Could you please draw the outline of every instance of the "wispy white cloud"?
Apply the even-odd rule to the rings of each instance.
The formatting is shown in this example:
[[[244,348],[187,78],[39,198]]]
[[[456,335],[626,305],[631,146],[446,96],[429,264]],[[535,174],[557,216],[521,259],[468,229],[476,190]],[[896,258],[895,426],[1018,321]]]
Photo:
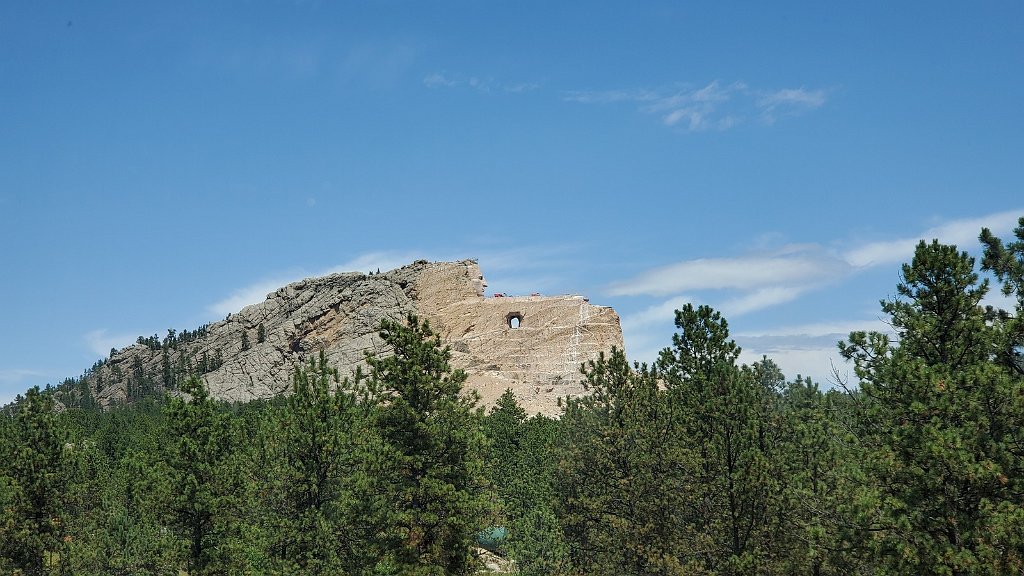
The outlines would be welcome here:
[[[656,309],[662,311],[683,294],[701,297],[712,302],[730,318],[794,301],[806,293],[843,280],[867,268],[909,261],[919,238],[937,238],[944,243],[955,243],[962,246],[974,243],[981,227],[989,227],[994,233],[1004,235],[1014,227],[1021,210],[1012,210],[978,217],[950,221],[928,229],[919,235],[892,240],[868,243],[838,251],[811,244],[785,246],[778,250],[734,257],[693,259],[649,269],[629,279],[611,284],[606,292],[613,296],[642,296],[671,298],[650,308],[652,315]]]
[[[208,310],[218,317],[236,313],[246,306],[261,302],[266,299],[267,295],[279,288],[300,279],[292,277],[278,277],[262,280],[234,290],[230,295],[208,306]]]
[[[711,129],[724,130],[733,127],[742,120],[732,112],[720,114],[720,109],[736,96],[744,94],[747,89],[743,83],[735,83],[724,86],[717,81],[695,90],[682,90],[655,100],[641,108],[642,111],[661,115],[662,121],[666,126],[684,126],[689,131],[699,131]]]
[[[793,115],[825,105],[827,94],[824,89],[810,90],[799,88],[789,88],[772,91],[756,90],[742,82],[724,83],[717,80],[703,86],[686,86],[657,90],[645,88],[619,89],[600,91],[570,91],[563,94],[563,101],[587,104],[636,103],[640,112],[659,116],[663,125],[684,129],[689,132],[712,130],[723,131],[741,124],[748,118],[759,117],[771,124],[779,114]]]
[[[230,295],[208,306],[208,311],[218,316],[236,313],[246,306],[261,302],[266,299],[267,295],[288,284],[300,280],[304,277],[319,276],[343,272],[367,272],[379,270],[386,271],[408,264],[421,257],[411,253],[381,251],[367,253],[326,269],[306,274],[301,272],[284,275],[278,275],[260,280],[232,291]]]
[[[649,364],[655,361],[661,349],[665,347],[669,341],[663,337],[674,324],[675,312],[688,303],[698,304],[697,300],[685,295],[680,295],[635,312],[622,315],[620,322],[627,354],[631,361],[644,362]]]
[[[685,304],[697,302],[689,296],[681,295],[643,309],[637,312],[625,315],[620,319],[624,331],[638,331],[657,324],[664,324],[671,325],[674,320],[674,312],[682,308]]]
[[[761,93],[757,98],[755,103],[761,112],[761,119],[768,123],[773,123],[779,115],[794,115],[823,106],[827,98],[826,90],[822,89],[812,90],[807,90],[803,88],[785,89]]]
[[[791,337],[812,339],[825,336],[830,338],[837,335],[847,336],[850,332],[861,330],[868,331],[890,332],[891,328],[880,319],[850,320],[771,327],[766,329],[740,332],[734,336],[750,339],[759,338],[786,338]]]
[[[816,90],[807,90],[801,88],[797,89],[784,89],[763,94],[758,98],[757,105],[762,108],[769,109],[781,106],[797,106],[811,108],[816,108],[822,106],[826,100],[826,95],[825,90],[820,89]]]
[[[910,261],[918,239],[937,238],[941,242],[977,251],[977,237],[982,227],[989,227],[996,235],[1005,236],[1011,233],[1023,208],[976,217],[946,221],[926,229],[922,233],[891,240],[867,242],[857,245],[836,241],[833,246],[846,245],[845,249],[836,250],[812,244],[787,246],[773,251],[763,249],[760,253],[733,257],[694,259],[656,267],[609,286],[607,292],[614,296],[657,297],[660,301],[622,318],[623,330],[631,359],[652,361],[666,341],[660,338],[673,317],[672,312],[687,302],[707,302],[723,312],[728,319],[795,301],[807,293],[847,279],[872,267]],[[819,380],[831,378],[832,365],[848,372],[849,368],[838,357],[835,344],[857,329],[893,334],[892,328],[879,317],[838,322],[782,326],[733,334],[744,350],[742,361],[750,363],[766,354],[780,364],[788,375],[805,374]],[[993,289],[982,303],[1006,309],[1012,309],[1016,302]],[[765,242],[778,240],[768,237]]]
[[[777,364],[788,380],[793,380],[799,375],[817,382],[822,390],[837,387],[832,369],[837,369],[844,384],[854,384],[855,380],[847,363],[839,355],[835,342],[818,347],[796,348],[760,348],[738,340],[742,348],[738,362],[748,365],[760,361],[765,356]]]
[[[89,350],[99,357],[106,357],[112,348],[120,349],[129,346],[137,340],[138,334],[119,333],[115,334],[111,334],[105,329],[96,329],[85,334],[83,338]]]
[[[25,382],[31,380],[38,380],[50,377],[49,373],[40,370],[32,369],[10,368],[8,369],[0,369],[0,385],[13,385]],[[0,398],[0,404],[4,403]]]
[[[443,88],[468,88],[483,93],[489,93],[493,91],[500,91],[512,93],[521,93],[533,91],[540,88],[540,83],[530,82],[504,83],[493,78],[484,78],[476,76],[443,72],[435,72],[423,77],[423,84],[428,88],[434,89]]]
[[[805,286],[771,286],[757,289],[738,297],[723,302],[719,307],[727,317],[737,317],[755,311],[783,304],[794,300],[811,287]]]
[[[739,361],[748,364],[761,360],[764,355],[775,361],[789,378],[795,378],[797,374],[811,377],[828,388],[833,377],[832,370],[833,365],[849,378],[849,367],[838,353],[837,342],[846,339],[853,330],[871,330],[891,334],[891,328],[879,319],[864,319],[811,324],[771,327],[766,329],[733,333],[732,337],[743,348]],[[691,300],[684,297],[676,300],[649,307],[642,311],[622,318],[622,326],[630,360],[650,363],[657,359],[660,350],[670,345],[665,333],[653,329],[656,324],[671,324],[674,310]]]
[[[753,89],[743,82],[724,82],[716,80],[704,85],[679,84],[668,88],[653,89],[643,87],[600,90],[563,90],[560,98],[566,102],[593,105],[633,104],[639,112],[656,116],[666,126],[690,132],[730,130],[752,118],[758,118],[770,124],[780,115],[791,116],[823,106],[827,99],[827,91],[823,89],[787,88],[772,90]],[[519,92],[538,90],[542,87],[537,83],[506,83],[487,77],[445,72],[434,72],[423,77],[423,84],[428,88],[468,88],[483,93],[496,91]]]
[[[608,104],[622,102],[648,102],[660,100],[664,97],[658,93],[653,91],[642,89],[619,89],[615,90],[595,91],[568,91],[563,94],[563,101],[587,104]]]
[[[881,265],[905,262],[909,256],[913,254],[914,248],[920,239],[914,238],[902,238],[896,240],[873,242],[857,247],[849,251],[844,255],[847,262],[852,266],[859,268],[866,268]]]
[[[689,260],[653,269],[643,273],[632,279],[614,284],[609,288],[609,294],[619,296],[642,295],[663,296],[686,291],[731,289],[742,290],[769,290],[760,297],[778,298],[785,288],[827,281],[845,268],[841,260],[820,248],[809,245],[790,246],[776,252],[763,255]]]
[[[449,87],[459,86],[464,83],[462,80],[458,80],[441,73],[432,73],[423,78],[424,85],[430,88]]]
[[[1004,235],[1013,230],[1023,209],[995,213],[974,218],[969,218],[950,221],[928,229],[918,235],[887,240],[870,242],[853,248],[845,252],[843,257],[852,266],[862,268],[880,265],[897,264],[909,261],[913,255],[915,247],[921,239],[928,241],[935,239],[947,244],[955,244],[963,248],[976,243],[981,229],[988,226],[996,235]]]

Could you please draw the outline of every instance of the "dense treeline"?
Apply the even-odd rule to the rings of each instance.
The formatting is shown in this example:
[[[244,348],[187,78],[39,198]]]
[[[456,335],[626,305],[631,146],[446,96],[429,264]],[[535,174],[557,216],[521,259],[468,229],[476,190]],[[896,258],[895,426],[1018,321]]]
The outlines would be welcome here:
[[[411,316],[406,324],[383,322],[380,334],[394,354],[384,358],[368,357],[369,371],[342,380],[323,355],[294,374],[291,394],[273,401],[230,406],[213,401],[200,381],[192,378],[181,385],[183,394],[103,411],[82,409],[55,413],[52,393],[30,390],[0,425],[0,573],[45,574],[304,574],[468,574],[476,567],[470,549],[489,509],[482,461],[486,442],[475,397],[463,394],[464,373],[449,368],[447,351],[427,324]]]
[[[67,378],[52,388],[48,384],[46,390],[53,391],[55,401],[58,406],[74,409],[94,410],[99,408],[98,395],[111,385],[124,387],[124,402],[131,404],[171,391],[177,391],[185,381],[193,377],[198,378],[221,367],[224,363],[223,350],[214,347],[212,354],[203,349],[201,353],[189,348],[189,344],[199,342],[209,334],[209,324],[192,331],[168,329],[166,336],[161,340],[158,335],[137,338],[136,344],[146,346],[151,352],[159,352],[159,363],[152,363],[147,366],[139,356],[133,355],[126,371],[118,358],[119,351],[112,347],[108,358],[98,360],[79,377]],[[257,327],[257,343],[264,343],[266,336],[266,330],[262,322]],[[247,331],[242,332],[241,347],[244,352],[250,348]]]
[[[465,374],[448,366],[448,353],[425,322],[383,323],[381,334],[395,355],[366,358],[370,371],[343,377],[321,356],[295,373],[290,396],[232,406],[214,402],[196,378],[181,383],[182,394],[109,410],[83,409],[55,412],[51,393],[32,390],[0,422],[0,572],[33,574],[469,574],[481,568],[474,551],[478,541],[514,560],[514,570],[525,575],[718,574],[1004,574],[1024,572],[1024,225],[1021,218],[1015,241],[1005,244],[985,229],[982,266],[1016,302],[1013,311],[981,306],[990,282],[980,278],[973,258],[950,245],[920,242],[911,263],[904,265],[896,298],[881,303],[895,334],[853,332],[838,348],[854,367],[859,383],[825,391],[807,378],[787,379],[769,358],[743,366],[724,317],[707,306],[685,306],[675,314],[677,333],[653,365],[630,365],[619,350],[582,367],[590,395],[565,400],[560,419],[527,415],[508,391],[486,415],[463,389]]]

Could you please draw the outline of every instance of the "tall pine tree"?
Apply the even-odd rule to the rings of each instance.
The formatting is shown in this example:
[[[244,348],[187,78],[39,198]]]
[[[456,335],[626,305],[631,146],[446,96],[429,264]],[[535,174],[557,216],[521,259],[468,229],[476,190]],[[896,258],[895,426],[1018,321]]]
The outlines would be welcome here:
[[[40,392],[39,387],[32,387],[17,404],[14,416],[0,431],[5,432],[0,439],[0,567],[29,575],[42,575],[49,566],[59,565],[66,532],[66,519],[64,513],[68,474],[66,452],[66,434],[55,413],[52,391]]]
[[[373,427],[381,442],[379,490],[390,504],[386,514],[379,570],[412,575],[463,575],[475,572],[475,562],[471,552],[475,537],[483,526],[486,499],[484,494],[483,457],[485,438],[481,429],[481,414],[476,408],[476,396],[462,393],[467,374],[460,370],[452,370],[449,363],[450,353],[426,322],[410,314],[405,325],[392,321],[382,320],[380,335],[393,354],[385,357],[366,356],[370,367],[369,386],[382,403],[374,415]]]
[[[170,521],[185,544],[187,572],[194,575],[234,573],[242,569],[243,561],[238,538],[239,508],[248,487],[238,472],[237,449],[233,422],[230,415],[220,410],[203,383],[196,378],[190,378],[182,386],[182,391],[189,395],[188,400],[172,397],[167,407],[167,424],[170,437],[167,458],[171,478]]]
[[[883,560],[886,573],[985,574],[1018,573],[1024,569],[1024,465],[1020,430],[1024,417],[1024,389],[1007,367],[991,361],[997,353],[996,336],[980,305],[988,284],[978,281],[973,258],[950,245],[920,242],[911,263],[904,265],[898,300],[882,303],[899,340],[893,344],[885,334],[856,332],[839,349],[853,363],[862,385],[857,404],[866,473],[878,492],[877,504],[863,512],[876,555]]]

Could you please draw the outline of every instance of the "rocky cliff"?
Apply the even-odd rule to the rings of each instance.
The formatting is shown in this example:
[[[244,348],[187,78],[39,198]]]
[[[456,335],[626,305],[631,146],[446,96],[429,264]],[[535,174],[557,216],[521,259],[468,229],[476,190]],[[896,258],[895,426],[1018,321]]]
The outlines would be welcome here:
[[[558,397],[583,394],[579,365],[614,346],[623,347],[618,315],[611,308],[592,305],[581,296],[545,296],[485,297],[486,283],[475,261],[429,263],[420,261],[380,274],[343,273],[303,280],[278,289],[262,302],[193,332],[169,333],[164,339],[150,338],[114,353],[85,377],[89,389],[102,406],[130,400],[151,390],[174,389],[189,374],[200,374],[216,398],[239,401],[266,398],[288,391],[293,369],[323,349],[332,364],[346,374],[362,363],[365,353],[386,353],[377,332],[381,318],[401,320],[410,312],[427,319],[452,350],[452,365],[468,372],[468,386],[477,390],[488,405],[510,387],[529,413],[556,414]]]

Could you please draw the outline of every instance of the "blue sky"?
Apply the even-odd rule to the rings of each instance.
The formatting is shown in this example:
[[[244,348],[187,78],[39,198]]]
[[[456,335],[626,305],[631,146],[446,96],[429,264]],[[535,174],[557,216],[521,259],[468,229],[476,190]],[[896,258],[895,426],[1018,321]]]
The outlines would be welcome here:
[[[288,281],[336,270],[390,268],[413,260],[478,258],[494,292],[581,293],[620,312],[629,356],[646,361],[670,341],[674,308],[689,300],[722,309],[749,362],[767,352],[792,377],[799,372],[826,381],[836,341],[853,328],[882,328],[877,300],[890,296],[917,237],[937,237],[975,252],[982,224],[1007,237],[1024,208],[1024,3],[622,2],[55,2],[0,3],[0,303],[0,402],[31,386],[78,375],[113,346],[218,319]]]

